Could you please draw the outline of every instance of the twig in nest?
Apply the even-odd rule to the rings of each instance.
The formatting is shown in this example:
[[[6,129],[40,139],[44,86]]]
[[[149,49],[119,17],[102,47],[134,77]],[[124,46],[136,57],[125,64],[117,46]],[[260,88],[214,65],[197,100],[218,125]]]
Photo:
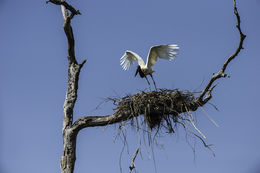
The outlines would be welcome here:
[[[189,120],[190,123],[199,134],[205,139],[206,139],[206,137],[196,126],[192,118],[192,116],[190,112],[188,110],[187,113]]]
[[[177,122],[179,123],[187,130],[193,135],[199,139],[200,139],[204,146],[205,147],[209,149],[212,153],[215,158],[215,154],[214,151],[209,147],[213,145],[211,144],[206,144],[206,143],[203,138],[199,136],[192,131],[187,127],[185,123],[181,122]]]

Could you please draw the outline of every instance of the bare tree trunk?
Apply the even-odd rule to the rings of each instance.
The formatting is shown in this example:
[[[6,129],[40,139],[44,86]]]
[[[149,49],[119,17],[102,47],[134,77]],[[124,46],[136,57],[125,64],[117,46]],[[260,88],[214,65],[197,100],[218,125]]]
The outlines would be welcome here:
[[[76,157],[76,140],[78,131],[72,129],[73,117],[73,111],[75,103],[77,99],[78,82],[79,78],[80,71],[86,60],[85,60],[80,64],[78,64],[75,55],[74,44],[75,44],[72,27],[71,26],[71,21],[74,16],[80,14],[80,12],[76,10],[64,0],[52,0],[48,1],[61,6],[62,15],[64,20],[64,31],[66,35],[68,43],[68,86],[66,94],[66,98],[64,104],[64,109],[63,126],[62,130],[63,138],[63,143],[64,147],[63,154],[60,161],[61,171],[63,173],[73,173]]]
[[[69,130],[65,130],[63,135],[63,139],[64,149],[63,154],[60,161],[61,171],[63,173],[73,173],[74,169],[74,167],[76,159],[76,139],[77,135],[75,135]]]
[[[76,145],[77,131],[74,130],[70,127],[72,127],[73,117],[73,109],[77,98],[78,80],[80,70],[85,61],[83,61],[83,63],[79,65],[74,60],[69,57],[68,83],[68,87],[66,95],[65,103],[64,104],[64,112],[63,127],[62,131],[63,135],[63,141],[64,149],[63,154],[61,158],[60,165],[61,165],[62,173],[73,173],[75,161],[76,159]],[[71,33],[69,34],[72,34],[72,28],[70,28]],[[73,62],[70,61],[73,60]]]
[[[75,57],[74,44],[74,40],[73,31],[70,23],[72,18],[76,14],[80,14],[78,11],[74,10],[72,6],[67,5],[66,8],[63,4],[61,7],[64,20],[64,30],[67,37],[68,43],[68,63],[69,61],[68,70],[68,86],[66,94],[66,98],[64,104],[64,110],[63,127],[62,131],[63,135],[63,139],[64,149],[62,157],[60,162],[62,173],[73,173],[76,159],[76,142],[77,134],[78,132],[72,129],[73,117],[73,112],[75,103],[77,99],[78,82],[79,78],[80,71],[86,60],[85,60],[80,64],[78,64]],[[72,9],[70,14],[68,14],[68,6]]]

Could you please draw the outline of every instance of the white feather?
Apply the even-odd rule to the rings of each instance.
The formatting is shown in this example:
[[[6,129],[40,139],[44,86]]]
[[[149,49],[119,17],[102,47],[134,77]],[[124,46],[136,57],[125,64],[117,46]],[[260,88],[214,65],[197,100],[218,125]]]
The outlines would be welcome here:
[[[142,58],[137,54],[131,51],[128,51],[128,49],[122,57],[121,56],[120,63],[124,70],[128,70],[131,65],[137,60],[139,65],[142,67],[140,68],[145,67],[145,64]]]
[[[157,61],[158,57],[164,59],[171,61],[172,60],[176,57],[179,49],[178,45],[172,44],[170,45],[160,45],[151,47],[150,51],[148,55],[146,64],[148,69],[152,69],[151,68]]]
[[[128,70],[131,65],[137,60],[138,61],[138,65],[143,69],[147,70],[147,72],[151,73],[152,71],[152,67],[157,61],[158,57],[164,59],[171,61],[172,60],[177,56],[179,48],[178,45],[174,44],[169,44],[171,45],[160,45],[151,47],[148,55],[147,58],[146,65],[145,63],[141,57],[137,54],[131,51],[128,51],[128,49],[122,57],[121,56],[120,63],[121,65],[124,70]]]

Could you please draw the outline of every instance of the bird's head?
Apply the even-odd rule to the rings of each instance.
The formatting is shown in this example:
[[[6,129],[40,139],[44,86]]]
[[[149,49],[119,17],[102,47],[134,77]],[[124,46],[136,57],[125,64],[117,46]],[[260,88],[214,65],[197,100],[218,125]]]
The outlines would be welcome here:
[[[138,64],[137,69],[135,74],[135,78],[138,73],[139,73],[139,74],[141,78],[145,77],[145,73],[144,72]]]

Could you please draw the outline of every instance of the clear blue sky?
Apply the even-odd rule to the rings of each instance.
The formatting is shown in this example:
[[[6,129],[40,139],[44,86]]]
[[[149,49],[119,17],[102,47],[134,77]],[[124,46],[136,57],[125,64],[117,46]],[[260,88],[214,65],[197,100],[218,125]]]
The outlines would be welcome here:
[[[89,0],[71,1],[75,8],[80,10],[83,15],[75,17],[72,22],[76,43],[76,55],[79,61],[86,58],[87,62],[82,70],[79,85],[79,97],[75,109],[75,119],[87,115],[104,115],[113,113],[113,105],[107,104],[95,111],[95,107],[106,97],[133,94],[147,87],[146,80],[139,78],[134,78],[135,66],[125,73],[120,66],[119,60],[126,49],[131,50],[146,58],[149,48],[154,45],[161,44],[179,44],[180,52],[177,58],[172,62],[160,61],[153,67],[158,71],[154,75],[158,88],[178,88],[182,90],[200,90],[206,85],[212,73],[217,72],[227,57],[232,54],[237,47],[239,36],[235,26],[236,21],[233,11],[233,0],[210,1],[206,0],[188,1],[166,0],[157,1],[153,0]],[[62,126],[63,104],[65,96],[67,76],[67,43],[62,27],[63,23],[59,6],[47,4],[43,1],[0,0],[0,72],[1,76],[0,95],[0,173],[55,173],[60,171],[59,162],[63,147],[61,130]],[[158,172],[167,173],[260,173],[260,145],[259,128],[260,117],[259,113],[260,63],[259,56],[260,42],[260,0],[238,0],[238,9],[242,20],[241,27],[247,37],[244,43],[245,48],[229,66],[227,72],[232,78],[219,80],[218,85],[213,93],[214,97],[210,102],[217,106],[219,111],[207,104],[204,108],[221,127],[215,127],[206,117],[203,111],[199,110],[193,115],[197,117],[197,125],[207,137],[207,143],[214,144],[215,158],[198,140],[194,143],[196,148],[195,161],[193,151],[186,141],[183,128],[178,128],[178,134],[161,136],[160,141],[164,146],[163,150],[155,146],[156,165]],[[78,136],[77,157],[75,173],[83,173],[120,172],[118,163],[122,145],[121,140],[113,141],[117,131],[114,125],[106,128],[91,128],[81,131]],[[134,131],[130,127],[128,133],[129,155],[125,151],[122,160],[123,172],[128,172],[131,156],[137,146],[138,138]],[[146,173],[155,172],[153,162],[143,147],[143,160],[138,156],[136,163],[139,173]],[[189,141],[194,144],[193,138]]]

